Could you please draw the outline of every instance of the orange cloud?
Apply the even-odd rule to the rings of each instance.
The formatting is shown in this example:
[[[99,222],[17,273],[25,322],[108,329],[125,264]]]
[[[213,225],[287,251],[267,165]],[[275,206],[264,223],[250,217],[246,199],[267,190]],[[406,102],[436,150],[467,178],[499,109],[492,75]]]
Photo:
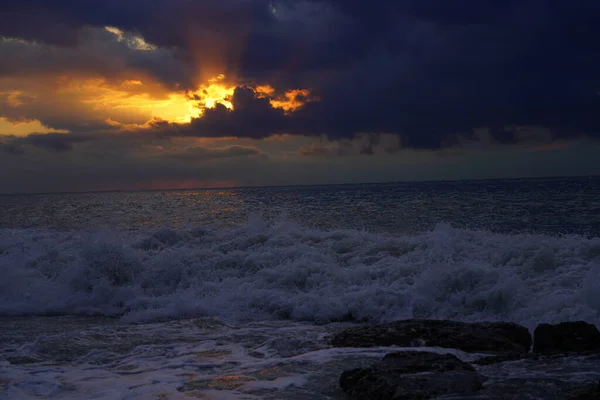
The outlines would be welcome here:
[[[225,75],[221,74],[216,77],[209,80],[207,84],[201,85],[197,90],[190,93],[188,98],[194,102],[193,105],[197,109],[193,116],[198,118],[202,113],[203,109],[215,107],[218,102],[230,109],[234,107],[233,106],[229,99],[233,94],[235,89],[235,85],[227,84]],[[191,120],[191,118],[185,122]]]
[[[4,117],[0,117],[0,135],[26,136],[32,133],[48,133],[52,132],[57,133],[69,133],[65,130],[60,130],[52,129],[48,127],[43,125],[39,120],[21,121],[10,121]]]
[[[121,87],[112,87],[104,85],[100,81],[90,80],[83,84],[68,85],[63,89],[71,93],[77,92],[83,103],[91,105],[94,110],[116,115],[120,113],[141,114],[146,116],[145,125],[152,120],[161,120],[177,123],[188,123],[194,118],[200,117],[206,109],[215,107],[219,103],[232,110],[231,98],[236,86],[227,82],[226,77],[222,74],[201,85],[197,90],[186,93],[176,92],[166,94],[162,97],[157,98],[145,92],[131,93],[132,85],[137,90],[143,89],[145,83],[139,80],[133,81],[129,80],[122,83]],[[281,108],[287,111],[293,111],[311,100],[309,91],[304,89],[291,90],[278,97],[273,96],[276,90],[268,85],[261,85],[254,88],[257,92],[270,98],[271,105],[276,108]],[[133,126],[116,118],[110,117],[105,120],[111,125],[130,129]]]
[[[224,75],[219,75],[197,89],[188,93],[182,92],[171,92],[158,90],[155,83],[141,80],[126,80],[117,86],[111,84],[100,78],[89,78],[84,80],[65,78],[59,90],[62,94],[75,96],[80,99],[81,103],[89,106],[93,112],[109,116],[105,120],[109,125],[130,128],[134,125],[141,127],[154,120],[162,120],[177,123],[187,123],[200,116],[206,108],[214,108],[218,102],[232,109],[230,98],[234,91],[235,86],[226,83]]]
[[[309,98],[310,92],[305,89],[295,89],[285,93],[283,98],[278,98],[271,101],[272,107],[281,108],[287,111],[291,111],[303,106],[306,102],[310,101]]]
[[[13,91],[0,92],[0,96],[7,105],[11,107],[18,107],[24,104],[23,100],[20,98],[25,94],[21,91],[17,90]]]
[[[118,80],[95,76],[74,75],[50,76],[39,76],[34,79],[22,77],[15,80],[0,79],[0,114],[4,119],[0,126],[0,133],[20,134],[53,132],[84,131],[91,127],[96,131],[103,126],[110,130],[128,131],[149,128],[158,121],[185,124],[202,115],[206,109],[213,108],[219,103],[230,109],[234,108],[231,99],[238,83],[230,80],[222,74],[208,80],[193,91],[173,91],[150,77],[141,74],[129,73],[126,78]],[[252,87],[262,96],[268,97],[272,106],[290,112],[313,100],[308,90],[302,89],[292,90],[279,95],[274,87],[265,84]],[[29,125],[16,128],[15,121],[27,121]]]
[[[59,90],[60,94],[75,96],[80,99],[81,103],[87,105],[95,113],[107,115],[110,120],[120,124],[131,123],[131,119],[144,122],[156,118],[176,122],[187,122],[198,113],[193,102],[183,93],[163,93],[161,97],[149,93],[153,90],[142,81],[126,81],[118,87],[112,86],[102,79],[89,78],[84,80],[72,79],[65,79]],[[130,86],[135,86],[138,93],[132,91]],[[148,92],[138,91],[144,89],[145,86]]]
[[[310,97],[310,91],[306,89],[298,89],[290,90],[284,93],[283,96],[276,96],[276,90],[271,85],[259,85],[254,88],[258,93],[270,98],[271,105],[275,108],[281,108],[287,112],[295,110],[301,107],[308,102],[316,99]]]

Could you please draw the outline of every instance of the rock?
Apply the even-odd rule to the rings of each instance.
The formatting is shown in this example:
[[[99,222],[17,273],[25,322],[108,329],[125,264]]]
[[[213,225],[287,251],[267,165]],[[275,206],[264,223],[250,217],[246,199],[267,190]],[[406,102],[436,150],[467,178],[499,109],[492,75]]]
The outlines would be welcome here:
[[[474,368],[469,364],[462,361],[452,354],[441,354],[428,352],[412,351],[402,351],[386,354],[381,363],[381,368],[393,370],[402,374],[425,372],[442,372],[462,370],[465,371],[474,371]]]
[[[595,325],[581,321],[576,322],[566,322],[554,325],[546,324],[541,324],[536,327],[534,334],[534,352],[539,353],[566,353],[573,352],[578,353],[594,351],[600,351],[600,333]]]
[[[381,325],[351,327],[333,336],[330,343],[336,347],[362,347],[385,346],[420,347],[439,347],[459,349],[468,352],[507,353],[521,353],[528,352],[531,346],[531,336],[527,328],[513,323],[466,323],[454,321],[436,320],[404,320]]]
[[[600,399],[600,397],[594,397],[600,375],[600,353],[586,355],[544,354],[528,353],[517,359],[510,359],[510,357],[498,356],[496,362],[490,362],[491,356],[474,362],[477,372],[484,381],[484,387],[477,394],[479,399],[493,400],[518,399],[528,400],[535,399],[553,399],[576,400]]]
[[[571,353],[506,353],[502,354],[484,357],[473,361],[470,363],[473,365],[483,366],[508,362],[520,361],[535,362],[542,364],[546,362],[550,362],[574,355]],[[593,355],[598,353],[585,352],[587,353],[577,353],[577,355],[588,356]]]
[[[575,385],[567,383],[563,380],[555,378],[543,378],[539,377],[534,379],[528,378],[517,379],[518,378],[499,381],[491,380],[490,385],[486,384],[485,388],[478,393],[477,400],[531,400],[536,399],[577,400],[596,400],[600,399],[597,395],[593,387],[588,384],[581,384],[587,388],[577,388]],[[474,399],[471,397],[452,397],[453,400],[459,400]]]
[[[370,368],[362,368],[344,372],[340,378],[340,386],[351,398],[379,400],[425,399],[448,394],[472,394],[480,390],[482,386],[480,377],[470,365],[460,360],[455,355],[412,351],[387,354],[380,363]]]
[[[571,400],[596,400],[600,399],[600,383],[598,383],[595,387],[589,390],[583,390],[576,394],[570,395],[572,396],[568,399]]]
[[[6,358],[8,362],[13,365],[22,365],[27,364],[38,363],[42,361],[38,358],[29,356],[10,356]]]

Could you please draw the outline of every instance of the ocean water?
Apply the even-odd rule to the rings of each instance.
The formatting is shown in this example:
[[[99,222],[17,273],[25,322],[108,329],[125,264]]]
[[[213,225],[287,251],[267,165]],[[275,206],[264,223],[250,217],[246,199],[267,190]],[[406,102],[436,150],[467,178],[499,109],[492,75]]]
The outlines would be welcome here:
[[[0,399],[42,398],[87,399],[274,398],[291,399],[343,398],[336,385],[340,370],[369,363],[390,349],[330,349],[325,340],[330,333],[361,321],[382,322],[406,318],[439,318],[469,321],[514,321],[533,329],[537,323],[579,320],[600,324],[600,177],[583,178],[476,181],[209,190],[0,196]],[[471,356],[453,351],[465,360]]]

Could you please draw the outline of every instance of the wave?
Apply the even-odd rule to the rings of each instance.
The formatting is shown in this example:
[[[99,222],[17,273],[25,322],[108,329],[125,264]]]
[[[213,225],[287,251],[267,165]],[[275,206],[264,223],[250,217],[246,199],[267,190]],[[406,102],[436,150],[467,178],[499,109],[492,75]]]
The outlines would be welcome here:
[[[393,236],[354,230],[322,230],[303,227],[291,221],[272,223],[257,219],[237,228],[136,231],[83,231],[63,232],[34,229],[0,229],[0,315],[63,314],[95,314],[121,317],[124,321],[135,323],[204,316],[215,316],[227,321],[250,321],[276,319],[289,319],[319,323],[343,320],[387,321],[402,318],[439,318],[469,321],[507,320],[533,327],[536,323],[581,320],[600,323],[600,238],[586,238],[581,236],[509,235],[454,228],[447,224],[439,224],[431,231],[409,236]]]

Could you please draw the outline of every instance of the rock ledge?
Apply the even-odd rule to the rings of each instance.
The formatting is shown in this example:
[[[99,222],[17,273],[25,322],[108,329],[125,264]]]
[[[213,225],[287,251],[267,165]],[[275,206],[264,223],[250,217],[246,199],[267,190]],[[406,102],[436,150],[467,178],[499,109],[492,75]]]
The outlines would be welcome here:
[[[380,325],[351,327],[332,337],[331,344],[336,347],[362,347],[385,346],[416,347],[440,347],[457,349],[468,352],[499,353],[527,353],[533,343],[528,328],[512,323],[467,323],[455,321],[435,320],[404,320]]]

